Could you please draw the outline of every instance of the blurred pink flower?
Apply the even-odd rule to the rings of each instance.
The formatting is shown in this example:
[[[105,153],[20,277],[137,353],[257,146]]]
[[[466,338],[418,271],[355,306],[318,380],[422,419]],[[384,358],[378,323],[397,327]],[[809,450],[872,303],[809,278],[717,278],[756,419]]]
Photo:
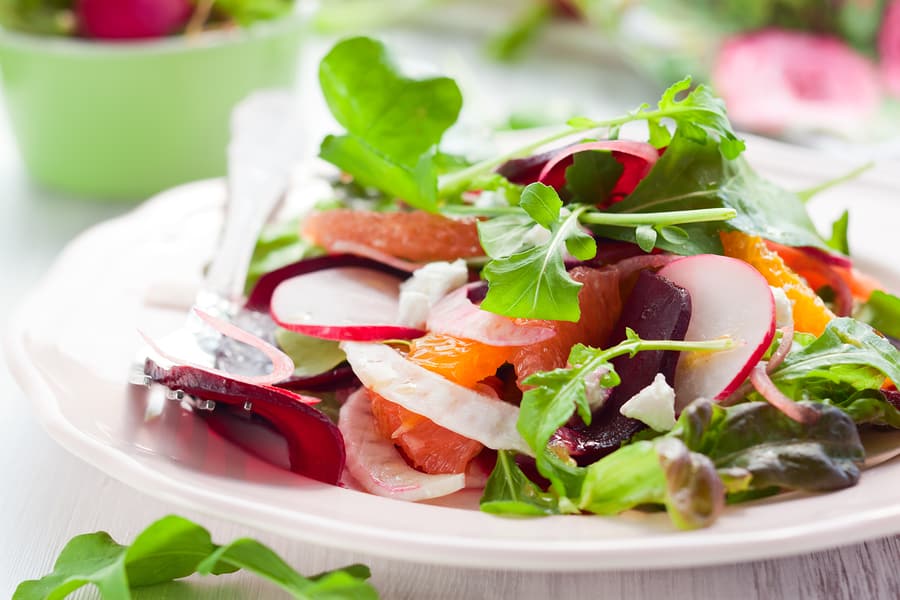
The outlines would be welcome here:
[[[872,63],[837,38],[793,31],[767,29],[730,38],[720,50],[712,76],[714,87],[725,100],[730,117],[737,126],[766,133],[777,133],[790,129],[821,129],[848,133],[872,116],[880,102],[880,87],[876,70]]]
[[[879,35],[879,51],[881,62],[881,73],[884,85],[890,94],[900,97],[900,0],[895,0],[890,3],[885,12],[881,29]]]

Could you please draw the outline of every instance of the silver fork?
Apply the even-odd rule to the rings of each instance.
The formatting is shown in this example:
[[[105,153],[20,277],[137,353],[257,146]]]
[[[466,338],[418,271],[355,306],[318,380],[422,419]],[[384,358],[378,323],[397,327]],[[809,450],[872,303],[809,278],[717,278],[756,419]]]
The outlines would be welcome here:
[[[233,112],[231,123],[231,140],[228,147],[228,195],[220,241],[184,326],[162,339],[160,344],[166,351],[204,366],[215,367],[222,350],[222,336],[201,320],[194,312],[194,308],[264,334],[273,327],[267,315],[251,314],[241,310],[244,283],[256,241],[262,228],[288,190],[292,170],[301,158],[303,147],[295,99],[287,92],[266,91],[255,93],[240,103]],[[213,401],[199,401],[189,397],[179,390],[166,390],[151,393],[152,402],[148,402],[148,412],[158,412],[160,398],[184,402],[199,410],[211,410],[216,407]],[[128,381],[150,387],[152,382],[143,370],[147,357],[158,363],[167,364],[150,347],[140,348]],[[264,366],[257,363],[243,366],[243,370],[255,370],[258,374]]]

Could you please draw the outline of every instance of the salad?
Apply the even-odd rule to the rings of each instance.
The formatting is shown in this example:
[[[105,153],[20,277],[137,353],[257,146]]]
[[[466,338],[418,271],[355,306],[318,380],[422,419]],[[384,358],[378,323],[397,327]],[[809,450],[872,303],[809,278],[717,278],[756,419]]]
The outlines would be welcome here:
[[[228,426],[235,413],[279,432],[287,442],[290,469],[314,479],[406,501],[428,500],[473,487],[482,489],[481,510],[502,515],[615,514],[632,509],[665,509],[678,528],[708,527],[731,504],[793,490],[823,492],[855,485],[866,457],[859,433],[868,428],[900,428],[900,350],[900,300],[855,267],[849,255],[846,212],[824,238],[813,225],[803,204],[819,189],[792,193],[759,176],[743,158],[744,142],[732,131],[723,102],[687,78],[666,89],[658,103],[612,119],[573,118],[557,133],[512,151],[474,161],[440,151],[441,136],[457,119],[463,97],[450,78],[411,79],[396,69],[384,45],[367,37],[340,41],[321,61],[319,75],[326,102],[344,132],[325,137],[319,156],[334,166],[333,199],[297,220],[275,224],[260,237],[251,265],[243,314],[261,337],[204,313],[197,315],[231,339],[214,370],[159,352],[167,361],[148,360],[144,370],[153,380],[217,407],[197,413],[238,444],[265,455],[242,429]],[[238,359],[257,351],[265,352],[265,371]],[[640,139],[622,139],[623,126],[645,125]]]

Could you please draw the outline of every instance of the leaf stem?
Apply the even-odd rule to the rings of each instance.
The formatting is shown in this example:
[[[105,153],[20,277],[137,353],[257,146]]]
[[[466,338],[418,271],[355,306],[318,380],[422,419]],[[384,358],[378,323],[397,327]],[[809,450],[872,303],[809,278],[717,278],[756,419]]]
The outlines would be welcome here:
[[[737,214],[734,209],[726,208],[713,208],[678,211],[670,211],[651,213],[611,213],[596,211],[586,213],[581,216],[581,222],[588,224],[620,226],[651,225],[663,226],[714,221],[724,221],[734,218]]]
[[[477,177],[492,171],[509,160],[529,155],[544,146],[578,133],[621,126],[632,121],[649,120],[655,120],[681,113],[692,112],[698,112],[699,108],[692,106],[675,106],[666,109],[642,110],[613,119],[603,121],[579,120],[576,125],[571,125],[564,130],[553,133],[546,137],[495,157],[481,161],[458,171],[442,176],[439,182],[438,197],[447,197],[456,195],[465,191],[471,182]]]

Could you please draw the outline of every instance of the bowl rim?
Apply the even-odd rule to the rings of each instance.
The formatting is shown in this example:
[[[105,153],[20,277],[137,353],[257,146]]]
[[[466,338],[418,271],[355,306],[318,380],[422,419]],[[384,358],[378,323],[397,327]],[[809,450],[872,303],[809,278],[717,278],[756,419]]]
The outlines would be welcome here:
[[[207,31],[193,35],[176,35],[152,39],[128,41],[90,40],[76,37],[30,34],[0,27],[0,47],[12,48],[46,54],[84,55],[88,56],[127,55],[160,55],[200,51],[231,45],[248,40],[262,38],[301,29],[309,23],[309,12],[295,8],[292,12],[272,20],[263,21],[244,27]]]

